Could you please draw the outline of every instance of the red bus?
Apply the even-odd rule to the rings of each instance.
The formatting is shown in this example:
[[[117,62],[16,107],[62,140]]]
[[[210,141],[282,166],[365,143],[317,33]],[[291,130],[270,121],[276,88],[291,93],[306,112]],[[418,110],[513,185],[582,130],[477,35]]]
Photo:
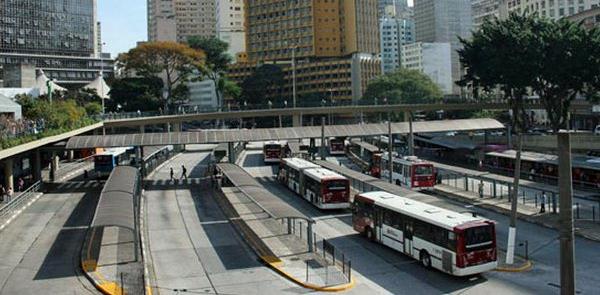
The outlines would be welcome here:
[[[434,268],[455,276],[464,276],[476,274],[492,270],[497,267],[497,255],[495,225],[494,221],[462,214],[385,192],[375,192],[356,194],[353,205],[353,228],[371,240],[378,242],[420,261],[422,265],[428,268]]]
[[[363,141],[355,140],[351,140],[348,150],[348,156],[366,172],[370,175],[377,178],[381,177],[381,166],[380,168],[381,161],[382,151],[377,147],[367,142]]]
[[[435,169],[432,163],[425,161],[414,156],[406,156],[401,158],[394,157],[393,162],[393,174],[392,172],[393,181],[398,185],[409,188],[416,188],[421,189],[434,188],[436,180]],[[388,154],[384,153],[381,158],[382,176],[380,177],[387,179],[389,176],[389,161]]]
[[[298,158],[286,158],[281,161],[280,169],[278,175],[278,179],[285,185],[297,194],[301,196],[318,208],[323,209],[342,209],[350,207],[350,184],[348,178],[308,161]]]
[[[343,138],[330,138],[329,141],[329,151],[330,155],[344,155],[345,153],[345,139]]]
[[[265,163],[269,164],[274,163],[279,163],[282,157],[284,149],[284,144],[280,142],[272,141],[264,144],[263,150],[264,162]]]

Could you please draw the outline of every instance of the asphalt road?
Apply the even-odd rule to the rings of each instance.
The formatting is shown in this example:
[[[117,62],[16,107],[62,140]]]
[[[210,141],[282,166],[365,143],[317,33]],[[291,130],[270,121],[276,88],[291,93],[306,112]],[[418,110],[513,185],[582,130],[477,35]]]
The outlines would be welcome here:
[[[372,243],[360,236],[352,229],[349,211],[337,211],[331,212],[318,210],[273,180],[276,167],[263,165],[261,151],[248,151],[239,163],[276,195],[288,202],[308,216],[317,218],[316,233],[329,239],[351,259],[354,272],[358,279],[358,284],[350,293],[370,292],[400,294],[436,294],[440,293],[465,294],[480,294],[486,292],[497,294],[551,294],[559,292],[559,259],[557,231],[524,222],[518,222],[517,241],[529,240],[529,251],[535,267],[530,271],[522,273],[489,272],[482,275],[466,278],[458,278],[433,270],[426,270],[416,261],[379,244]],[[600,243],[576,238],[577,266],[577,290],[584,294],[596,293],[600,286],[600,281],[595,276],[596,270],[600,270],[600,257],[597,253]],[[499,247],[504,250],[508,229],[508,218],[490,211],[477,208],[469,208],[482,215],[497,221]],[[465,204],[440,199],[439,203],[444,203],[444,207],[464,208]],[[522,247],[517,253],[524,253]]]
[[[73,182],[64,184],[44,195],[21,214],[6,228],[0,234],[0,294],[99,294],[81,272],[79,256],[84,237],[94,212],[101,185],[94,183]]]
[[[147,222],[149,237],[150,252],[157,281],[156,289],[162,294],[267,294],[302,293],[303,289],[282,278],[261,264],[253,252],[239,236],[221,211],[213,196],[209,192],[210,183],[190,186],[169,186],[164,184],[169,178],[169,168],[173,167],[177,175],[180,175],[180,166],[184,164],[190,173],[191,178],[201,177],[208,161],[208,154],[203,152],[187,152],[174,158],[154,173],[151,178],[154,184],[150,184],[145,192],[147,200]]]

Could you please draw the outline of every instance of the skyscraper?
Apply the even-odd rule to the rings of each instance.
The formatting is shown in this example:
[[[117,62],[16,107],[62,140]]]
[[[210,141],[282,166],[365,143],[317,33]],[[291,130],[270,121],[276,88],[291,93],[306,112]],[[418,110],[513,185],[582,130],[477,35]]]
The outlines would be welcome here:
[[[266,63],[280,64],[285,74],[285,83],[281,92],[292,104],[294,78],[297,73],[297,95],[321,95],[324,99],[334,102],[340,100],[348,101],[360,99],[366,87],[366,83],[381,72],[380,65],[377,55],[380,51],[377,12],[377,0],[351,0],[329,1],[301,0],[294,1],[282,0],[246,0],[246,44],[248,62],[232,65],[229,76],[240,82],[252,72],[259,64]]]
[[[99,37],[97,17],[96,0],[2,0],[0,4],[0,65],[4,66],[13,65],[31,65],[38,69],[43,69],[48,77],[57,80],[59,84],[86,84],[96,78],[102,66],[106,75],[113,75],[112,59],[100,59]]]
[[[380,19],[380,25],[381,61],[383,74],[392,72],[400,67],[402,58],[401,57],[402,46],[414,42],[414,22],[410,19],[404,19],[396,17],[385,17]]]
[[[558,19],[576,14],[595,7],[600,7],[600,0],[508,0],[508,11],[514,11],[518,13],[526,12],[529,13],[537,13],[539,16],[546,17],[553,19]]]
[[[413,8],[408,6],[408,0],[378,0],[378,13],[380,18],[386,16],[386,8],[390,6],[394,7],[394,9],[396,16],[406,19],[412,18],[414,13]]]
[[[508,0],[472,0],[472,9],[473,25],[474,29],[478,29],[481,25],[486,19],[500,18],[504,18],[508,16]]]
[[[218,38],[229,44],[229,48],[228,53],[235,58],[237,54],[246,51],[245,28],[244,23],[245,17],[244,0],[230,0],[228,1],[216,1],[216,33]]]
[[[452,52],[452,77],[453,81],[458,81],[462,76],[462,69],[457,51],[461,46],[458,37],[465,38],[470,38],[473,26],[471,0],[446,0],[442,1],[434,0],[415,0],[415,22],[416,42],[439,43],[450,43]],[[460,88],[455,85],[453,91],[455,95],[460,95]]]
[[[148,0],[148,37],[149,41],[185,41],[191,36],[201,36],[205,37],[216,36],[216,15],[215,0]]]

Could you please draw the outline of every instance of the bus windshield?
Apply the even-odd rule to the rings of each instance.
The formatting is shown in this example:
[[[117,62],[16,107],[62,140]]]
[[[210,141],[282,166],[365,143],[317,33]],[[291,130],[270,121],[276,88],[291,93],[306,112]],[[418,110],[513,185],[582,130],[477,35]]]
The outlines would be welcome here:
[[[327,181],[327,189],[330,191],[334,191],[345,190],[346,188],[347,182],[343,180],[329,180],[331,181]]]
[[[419,176],[432,175],[433,175],[433,166],[429,165],[419,165],[415,166],[415,175]]]
[[[473,250],[471,251],[489,248],[493,245],[493,227],[489,225],[486,226],[481,226],[477,227],[469,228],[465,230],[465,245],[467,250]]]

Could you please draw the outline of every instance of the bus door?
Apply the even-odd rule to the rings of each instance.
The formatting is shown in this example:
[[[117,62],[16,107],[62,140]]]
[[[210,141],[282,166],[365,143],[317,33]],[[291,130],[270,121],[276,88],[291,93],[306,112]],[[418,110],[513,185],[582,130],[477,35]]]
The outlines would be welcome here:
[[[382,236],[383,228],[382,230],[383,220],[383,210],[375,206],[374,209],[374,215],[375,219],[374,221],[374,225],[376,229],[376,235],[375,240],[378,241],[384,241],[382,240]]]
[[[411,188],[411,166],[409,165],[403,165],[402,168],[402,177],[403,185],[408,188]]]
[[[414,228],[414,224],[412,220],[405,220],[404,225],[404,230],[403,234],[404,240],[404,253],[408,255],[412,256],[412,244]]]

